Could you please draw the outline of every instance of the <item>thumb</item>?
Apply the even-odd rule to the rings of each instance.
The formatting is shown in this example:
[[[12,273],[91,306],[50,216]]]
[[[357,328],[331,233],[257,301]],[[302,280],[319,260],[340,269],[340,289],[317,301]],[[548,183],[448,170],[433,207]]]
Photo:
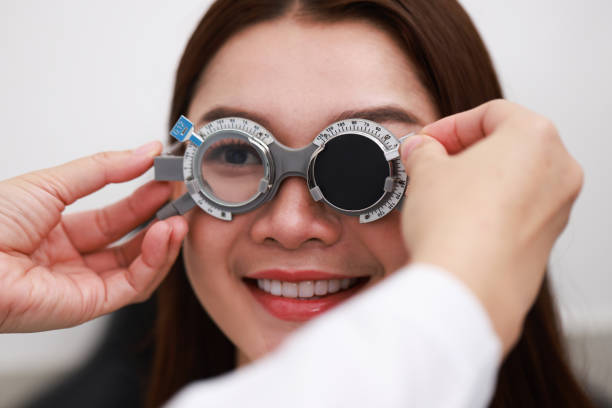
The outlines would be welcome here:
[[[400,153],[402,162],[409,176],[414,167],[422,163],[430,163],[448,157],[446,150],[442,144],[435,139],[426,135],[418,134],[409,137],[403,142],[400,148]]]

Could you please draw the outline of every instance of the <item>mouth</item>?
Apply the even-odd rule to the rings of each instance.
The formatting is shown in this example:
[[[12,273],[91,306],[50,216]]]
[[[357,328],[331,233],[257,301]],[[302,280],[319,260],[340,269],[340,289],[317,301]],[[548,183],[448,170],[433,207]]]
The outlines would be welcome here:
[[[371,277],[346,277],[330,279],[312,279],[296,280],[295,275],[284,279],[256,278],[243,278],[243,280],[257,301],[271,314],[280,319],[288,321],[306,321],[330,309],[358,292],[369,281]]]

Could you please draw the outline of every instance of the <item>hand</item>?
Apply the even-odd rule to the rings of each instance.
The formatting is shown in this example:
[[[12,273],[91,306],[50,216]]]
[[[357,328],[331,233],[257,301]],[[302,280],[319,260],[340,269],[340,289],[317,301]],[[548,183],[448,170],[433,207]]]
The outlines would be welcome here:
[[[61,215],[66,206],[110,183],[123,182],[141,175],[152,165],[154,156],[161,152],[161,143],[154,142],[134,151],[100,153],[56,167],[31,173],[0,182],[0,332],[28,332],[62,328],[76,325],[113,311],[127,304],[147,299],[165,276],[178,254],[187,226],[182,216],[155,223],[121,246],[108,247],[115,241],[153,216],[154,212],[170,197],[170,185],[154,181],[136,190],[130,197],[103,209],[68,215]]]
[[[421,135],[410,138],[402,144],[402,158],[410,178],[402,213],[402,225],[405,242],[415,261],[439,265],[463,281],[481,301],[488,313],[507,353],[520,336],[523,321],[539,290],[553,244],[567,224],[571,208],[582,186],[582,170],[564,147],[554,126],[546,119],[510,102],[499,100],[487,103],[475,109],[445,118],[424,128]]]

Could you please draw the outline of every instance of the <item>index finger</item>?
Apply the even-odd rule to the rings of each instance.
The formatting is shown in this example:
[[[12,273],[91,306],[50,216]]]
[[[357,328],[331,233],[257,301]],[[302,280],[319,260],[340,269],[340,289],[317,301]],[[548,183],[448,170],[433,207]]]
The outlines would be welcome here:
[[[123,151],[105,152],[82,158],[51,168],[30,173],[28,178],[35,184],[48,191],[62,201],[65,205],[69,205],[78,199],[94,192],[108,184],[128,181],[144,173],[153,163],[154,157],[161,153],[162,145],[159,141],[153,141],[133,150]]]
[[[446,117],[423,128],[421,132],[434,138],[440,142],[446,149],[449,154],[454,154],[458,153],[494,132],[501,124],[511,116],[524,110],[521,106],[504,100],[494,100],[481,105],[473,109]]]

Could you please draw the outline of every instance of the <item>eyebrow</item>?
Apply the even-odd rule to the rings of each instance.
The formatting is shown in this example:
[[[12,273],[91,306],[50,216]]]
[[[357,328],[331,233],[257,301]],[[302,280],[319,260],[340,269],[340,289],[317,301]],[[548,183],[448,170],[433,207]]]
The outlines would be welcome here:
[[[356,110],[350,110],[344,111],[329,121],[332,123],[352,118],[357,118],[369,120],[380,123],[391,122],[396,122],[423,126],[423,123],[414,114],[394,105],[381,106]],[[251,120],[258,123],[268,129],[271,129],[271,122],[264,117],[255,113],[244,110],[221,106],[218,106],[206,112],[200,119],[200,124],[204,124],[225,117],[240,117]]]
[[[380,123],[389,122],[396,122],[414,125],[421,124],[421,121],[413,114],[399,107],[391,105],[355,110],[348,110],[343,112],[336,117],[333,122],[344,120],[352,118],[357,118],[369,120]]]

